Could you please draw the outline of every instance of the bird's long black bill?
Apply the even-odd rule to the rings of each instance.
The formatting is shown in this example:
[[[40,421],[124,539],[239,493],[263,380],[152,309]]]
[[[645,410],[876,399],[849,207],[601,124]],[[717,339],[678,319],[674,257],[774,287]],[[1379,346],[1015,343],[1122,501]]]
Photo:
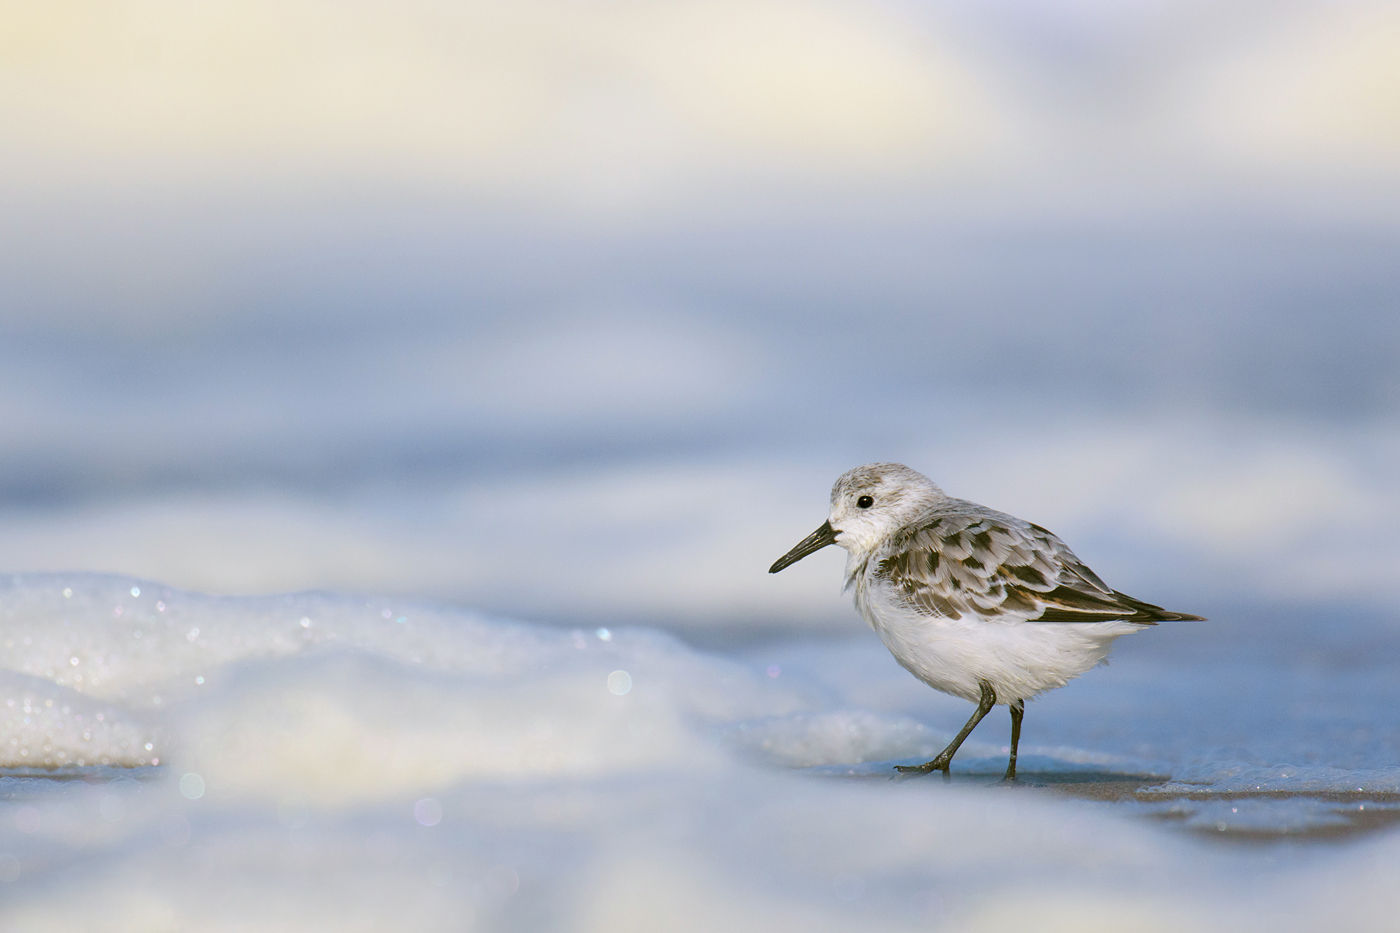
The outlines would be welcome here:
[[[823,523],[815,532],[805,538],[786,554],[777,560],[770,568],[769,573],[776,573],[800,560],[806,556],[829,545],[836,543],[837,533],[828,522]]]

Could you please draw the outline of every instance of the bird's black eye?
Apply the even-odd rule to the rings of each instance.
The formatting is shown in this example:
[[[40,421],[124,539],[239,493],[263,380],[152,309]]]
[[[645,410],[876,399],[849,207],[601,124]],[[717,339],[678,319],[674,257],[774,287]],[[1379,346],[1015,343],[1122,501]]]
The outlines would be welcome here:
[[[856,504],[859,508],[864,509],[870,508],[873,504],[874,498],[868,495],[862,495],[856,500]]]

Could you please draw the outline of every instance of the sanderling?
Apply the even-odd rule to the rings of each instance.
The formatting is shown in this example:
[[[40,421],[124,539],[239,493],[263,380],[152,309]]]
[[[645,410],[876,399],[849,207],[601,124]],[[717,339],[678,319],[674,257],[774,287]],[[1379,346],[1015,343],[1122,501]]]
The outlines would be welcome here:
[[[925,476],[901,464],[876,462],[842,474],[832,489],[830,519],[771,566],[773,574],[831,543],[847,549],[846,589],[855,588],[855,605],[901,666],[935,689],[978,703],[975,713],[944,750],[924,765],[897,767],[905,772],[947,771],[959,746],[995,704],[1008,705],[1012,722],[1010,757],[1005,780],[1015,780],[1017,752],[1025,700],[1062,685],[1104,661],[1116,638],[1164,620],[1204,620],[1197,616],[1167,611],[1111,589],[1056,536],[1038,525],[946,494]]]

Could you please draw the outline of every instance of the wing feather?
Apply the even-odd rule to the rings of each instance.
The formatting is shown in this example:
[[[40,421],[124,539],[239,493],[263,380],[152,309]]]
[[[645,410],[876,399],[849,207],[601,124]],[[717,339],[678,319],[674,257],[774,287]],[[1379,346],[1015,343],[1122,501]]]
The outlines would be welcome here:
[[[1148,625],[1161,621],[1200,618],[1162,609],[1111,589],[1054,534],[1041,527],[963,500],[947,500],[932,514],[897,534],[878,561],[874,575],[897,591],[912,610],[931,616],[960,620],[964,615],[1061,623],[1096,622],[1119,620]]]

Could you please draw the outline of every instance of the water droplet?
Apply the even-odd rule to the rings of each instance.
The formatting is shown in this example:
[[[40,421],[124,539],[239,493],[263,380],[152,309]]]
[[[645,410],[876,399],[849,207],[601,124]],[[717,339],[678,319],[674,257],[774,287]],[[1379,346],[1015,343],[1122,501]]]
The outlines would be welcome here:
[[[42,822],[39,811],[33,806],[23,806],[15,813],[16,828],[21,832],[27,834],[35,833],[41,828]]]
[[[205,782],[201,775],[194,773],[187,773],[181,777],[179,785],[182,795],[192,800],[201,798],[205,791]]]
[[[510,897],[518,891],[520,882],[518,873],[511,866],[495,866],[487,872],[485,880],[485,887],[492,895],[503,898]]]
[[[423,798],[416,803],[413,810],[415,818],[420,825],[427,827],[436,826],[443,818],[443,809],[440,803],[432,798]]]
[[[607,684],[609,691],[618,696],[626,695],[632,688],[632,678],[628,672],[622,670],[618,670],[609,674],[607,680]]]
[[[279,822],[288,829],[293,830],[299,829],[307,825],[310,819],[310,810],[301,800],[294,798],[286,798],[281,801],[276,809]]]

